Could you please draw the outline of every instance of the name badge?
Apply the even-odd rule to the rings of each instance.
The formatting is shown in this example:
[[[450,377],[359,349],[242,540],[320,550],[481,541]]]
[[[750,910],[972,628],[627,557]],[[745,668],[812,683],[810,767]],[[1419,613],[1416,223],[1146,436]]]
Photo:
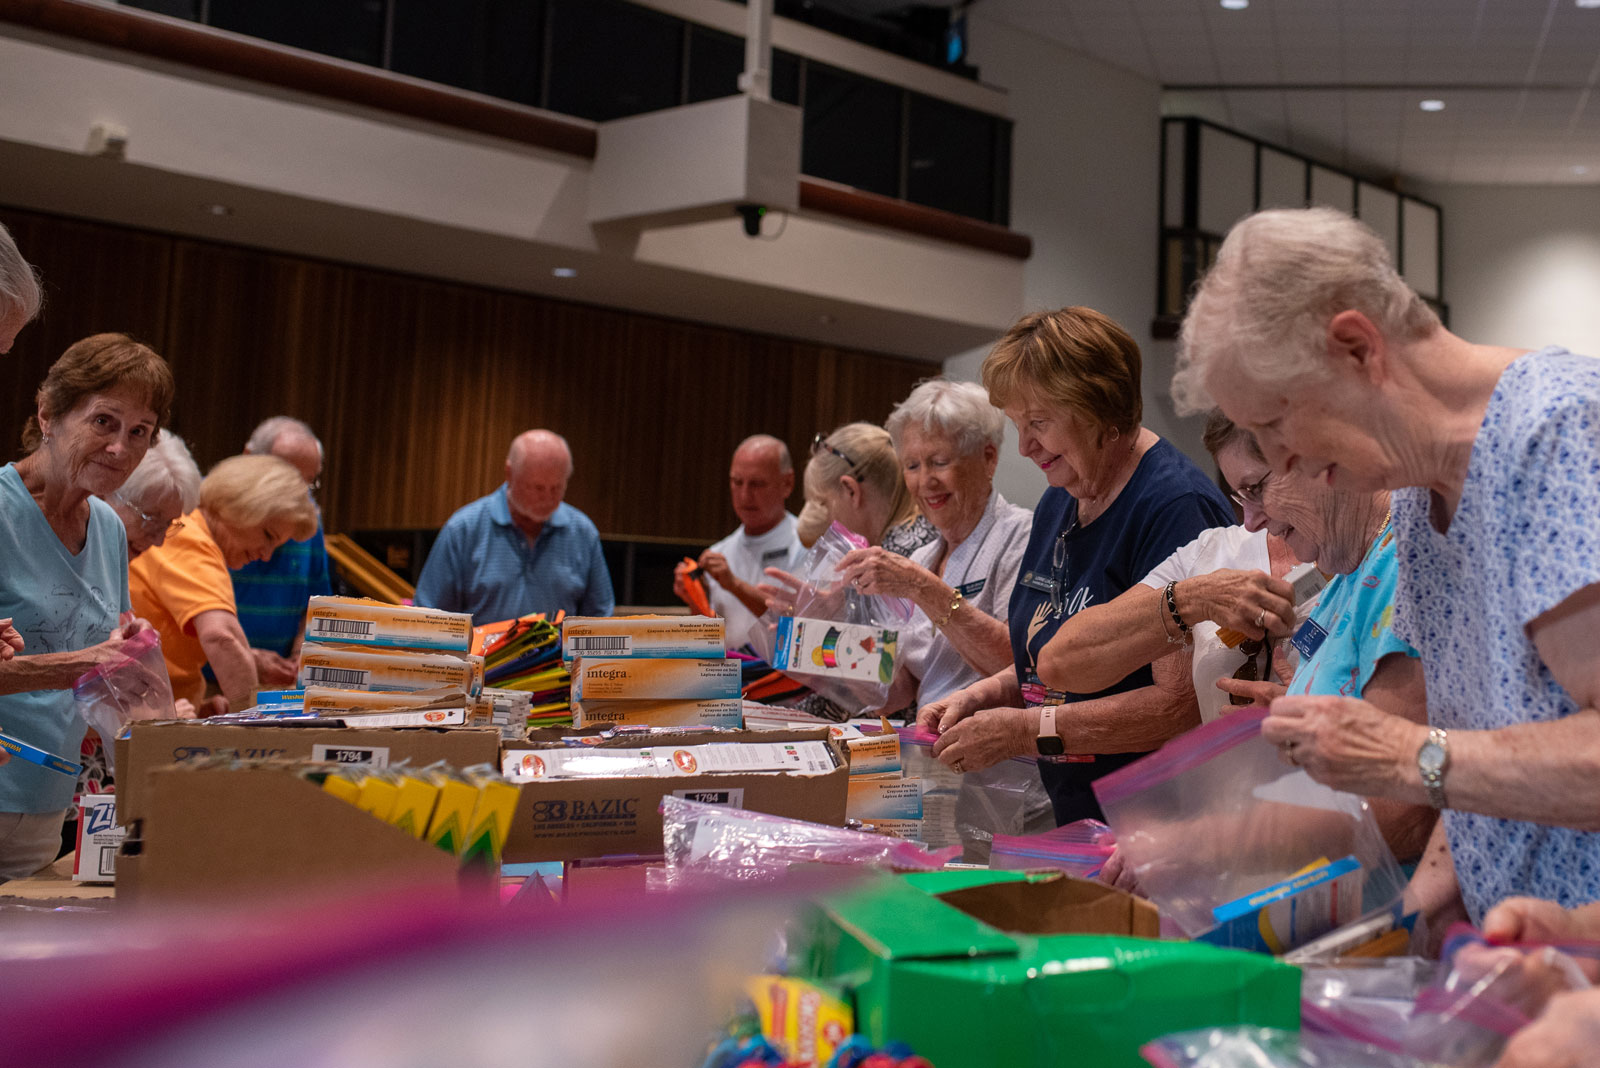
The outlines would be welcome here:
[[[1304,658],[1309,659],[1313,657],[1327,637],[1327,631],[1313,620],[1308,620],[1299,627],[1291,638],[1291,642]]]
[[[986,583],[986,579],[979,579],[956,587],[957,592],[964,598],[971,598],[977,596],[983,589]]]
[[[1031,571],[1023,573],[1019,580],[1020,584],[1030,589],[1047,594],[1054,594],[1059,583],[1045,575]]]
[[[770,561],[784,559],[789,555],[789,550],[785,549],[778,549],[764,552],[761,559],[763,566]]]

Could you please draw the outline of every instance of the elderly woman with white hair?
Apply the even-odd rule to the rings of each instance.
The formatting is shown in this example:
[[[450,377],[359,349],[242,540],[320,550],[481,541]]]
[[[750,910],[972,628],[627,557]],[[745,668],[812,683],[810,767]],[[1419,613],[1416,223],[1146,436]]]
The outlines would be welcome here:
[[[20,331],[37,315],[42,303],[42,295],[36,273],[23,257],[4,225],[0,223],[0,356],[9,353]],[[0,663],[8,660],[24,648],[24,641],[9,619],[0,619]],[[0,765],[9,759],[9,754],[0,755]]]
[[[130,561],[149,549],[162,545],[167,537],[180,531],[184,524],[183,516],[197,508],[200,502],[201,475],[187,446],[178,436],[167,433],[149,448],[139,465],[120,488],[105,498],[124,524]]]
[[[975,383],[934,379],[919,384],[885,421],[911,497],[939,536],[906,557],[875,547],[853,551],[842,560],[841,573],[865,593],[908,598],[920,611],[910,632],[902,636],[899,664],[886,708],[896,712],[915,696],[918,705],[934,701],[1010,665],[1012,654],[1004,616],[1028,539],[1033,514],[1006,501],[992,486],[1004,430],[1004,415],[989,402],[986,391]]]
[[[1262,732],[1318,780],[1341,789],[1439,807],[1462,896],[1475,922],[1500,899],[1516,894],[1552,898],[1567,907],[1600,898],[1600,661],[1594,646],[1600,615],[1600,362],[1556,347],[1530,351],[1471,343],[1450,333],[1395,271],[1381,238],[1338,211],[1316,210],[1262,212],[1235,225],[1193,301],[1183,328],[1173,393],[1182,408],[1220,407],[1254,435],[1277,473],[1297,471],[1343,489],[1390,490],[1398,569],[1393,630],[1422,653],[1430,724],[1418,724],[1353,697],[1290,696],[1275,700]]]

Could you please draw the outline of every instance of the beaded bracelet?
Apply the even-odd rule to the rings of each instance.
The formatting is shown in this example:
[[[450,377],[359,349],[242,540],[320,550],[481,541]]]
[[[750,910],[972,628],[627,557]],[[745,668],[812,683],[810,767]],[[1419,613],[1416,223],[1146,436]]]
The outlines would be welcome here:
[[[1167,583],[1164,590],[1165,601],[1168,612],[1182,635],[1187,637],[1190,631],[1190,627],[1182,618],[1177,610],[1174,591],[1176,584],[1176,579]]]

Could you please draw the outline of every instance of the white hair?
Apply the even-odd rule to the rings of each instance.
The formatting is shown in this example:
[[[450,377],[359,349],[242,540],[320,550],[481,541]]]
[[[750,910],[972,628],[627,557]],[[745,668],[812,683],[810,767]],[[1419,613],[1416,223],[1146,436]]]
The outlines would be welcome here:
[[[768,447],[776,450],[779,474],[790,474],[794,469],[791,453],[786,443],[781,439],[769,434],[754,434],[741,441],[735,450],[735,455],[747,448],[758,447]]]
[[[5,321],[20,313],[24,324],[36,317],[43,303],[43,296],[36,271],[23,257],[5,226],[0,222],[0,321]]]
[[[1342,212],[1328,208],[1264,211],[1245,218],[1233,227],[1190,303],[1180,334],[1172,394],[1180,414],[1193,414],[1216,405],[1206,382],[1220,365],[1250,379],[1279,386],[1313,383],[1326,375],[1327,323],[1346,309],[1362,312],[1391,342],[1417,341],[1441,327],[1437,316],[1400,277],[1381,238],[1371,228]]]
[[[116,494],[136,508],[146,510],[160,494],[170,488],[176,490],[181,502],[181,514],[187,514],[199,506],[201,474],[188,448],[180,437],[166,431],[150,446],[144,457]]]
[[[324,455],[323,445],[310,426],[302,420],[286,415],[271,416],[259,424],[251,434],[244,448],[245,453],[255,455],[271,455],[273,447],[284,434],[290,434],[308,439],[316,445],[320,460]]]
[[[986,444],[1001,448],[1004,438],[1004,415],[990,402],[988,392],[977,383],[951,380],[938,377],[920,382],[905,399],[895,406],[885,423],[885,427],[898,448],[903,431],[912,426],[953,439],[962,455],[980,453]]]

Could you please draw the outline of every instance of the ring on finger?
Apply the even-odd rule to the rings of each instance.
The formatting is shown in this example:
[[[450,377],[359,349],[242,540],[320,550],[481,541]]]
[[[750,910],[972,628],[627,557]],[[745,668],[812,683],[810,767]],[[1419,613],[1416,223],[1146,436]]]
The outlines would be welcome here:
[[[1255,622],[1256,627],[1259,629],[1264,629],[1265,613],[1264,609],[1259,612]]]
[[[962,759],[958,758],[952,762],[952,769],[959,774],[964,774],[964,763]]]

